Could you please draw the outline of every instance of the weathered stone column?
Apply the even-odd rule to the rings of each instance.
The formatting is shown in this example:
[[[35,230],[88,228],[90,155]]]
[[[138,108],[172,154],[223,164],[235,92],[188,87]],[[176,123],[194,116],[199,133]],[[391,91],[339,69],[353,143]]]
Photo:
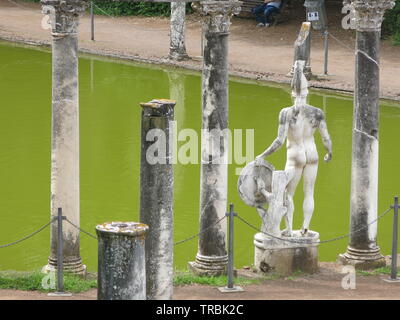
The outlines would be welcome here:
[[[228,138],[225,131],[228,127],[228,39],[231,14],[240,12],[240,1],[206,1],[199,4],[201,14],[204,16],[203,27],[205,32],[204,41],[202,84],[202,133],[201,166],[200,217],[200,231],[208,228],[206,232],[202,233],[199,238],[198,251],[195,262],[189,262],[189,266],[196,274],[215,275],[225,273],[227,264],[226,237],[226,222],[215,224],[225,215],[227,208],[227,200]]]
[[[186,2],[171,2],[170,30],[170,51],[169,56],[171,59],[180,61],[189,58],[186,51],[185,42],[185,30],[186,6]]]
[[[146,240],[146,266],[147,300],[164,300],[172,298],[173,288],[173,149],[173,125],[175,101],[164,99],[160,100],[153,100],[147,103],[142,103],[141,155],[140,186],[140,220],[149,226],[149,231]]]
[[[350,222],[350,231],[352,232],[349,245],[346,253],[338,257],[343,264],[351,264],[363,269],[379,267],[385,265],[385,261],[377,244],[377,223],[370,224],[377,218],[378,200],[378,161],[379,155],[378,151],[379,113],[379,44],[383,17],[385,10],[394,6],[394,2],[389,0],[366,0],[362,1],[356,0],[345,0],[343,4],[351,6],[354,15],[356,30],[356,57],[355,80],[354,107],[353,129],[351,199],[350,208],[351,213]]]
[[[52,46],[52,139],[51,162],[51,216],[57,216],[57,209],[62,208],[64,214],[73,224],[80,226],[79,159],[79,110],[78,87],[78,33],[79,14],[85,10],[87,2],[80,0],[63,1],[59,0],[42,0],[43,12],[50,15],[53,41]],[[79,231],[66,222],[63,229],[64,241],[64,269],[69,272],[81,274],[85,272],[85,267],[82,263],[80,255],[80,242]],[[49,272],[57,268],[57,224],[51,224],[51,254],[46,268]]]
[[[145,235],[149,228],[144,224],[132,222],[113,222],[99,225],[96,228],[98,239],[98,300],[146,300],[146,277],[145,254]]]
[[[303,22],[300,31],[296,40],[294,44],[294,63],[299,60],[306,61],[303,72],[307,80],[310,80],[312,76],[310,61],[311,53],[311,22]],[[293,77],[293,72],[294,68],[293,66],[288,76]]]

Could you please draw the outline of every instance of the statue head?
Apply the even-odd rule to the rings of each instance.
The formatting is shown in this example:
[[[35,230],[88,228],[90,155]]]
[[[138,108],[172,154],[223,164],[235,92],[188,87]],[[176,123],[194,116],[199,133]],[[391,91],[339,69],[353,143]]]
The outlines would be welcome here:
[[[304,68],[306,61],[302,60],[296,60],[294,64],[293,73],[293,78],[291,83],[292,91],[292,97],[297,98],[306,98],[308,94],[308,82],[304,74]]]

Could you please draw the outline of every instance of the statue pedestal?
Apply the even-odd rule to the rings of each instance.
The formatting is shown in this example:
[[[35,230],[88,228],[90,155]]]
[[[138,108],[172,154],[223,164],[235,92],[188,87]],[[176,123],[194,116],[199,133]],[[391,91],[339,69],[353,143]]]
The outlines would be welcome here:
[[[254,238],[255,251],[254,264],[257,272],[264,273],[275,273],[284,276],[290,275],[298,271],[308,273],[315,273],[318,269],[318,249],[319,233],[314,231],[309,231],[307,236],[301,236],[299,229],[293,232],[294,236],[290,237],[281,236],[280,238],[297,241],[296,243],[274,239],[262,233],[257,233]]]

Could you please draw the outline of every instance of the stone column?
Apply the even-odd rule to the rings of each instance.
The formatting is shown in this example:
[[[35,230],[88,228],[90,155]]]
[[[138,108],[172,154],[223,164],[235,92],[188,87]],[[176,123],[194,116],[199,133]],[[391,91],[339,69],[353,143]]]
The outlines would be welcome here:
[[[146,300],[146,276],[145,253],[145,235],[149,228],[145,224],[132,222],[113,222],[99,225],[96,228],[98,239],[98,300]]]
[[[149,226],[149,231],[146,238],[146,272],[147,300],[167,300],[172,298],[173,288],[173,149],[173,125],[175,101],[162,99],[160,100],[153,100],[147,103],[142,103],[141,156],[140,179],[140,220]]]
[[[79,110],[78,87],[78,33],[79,14],[84,11],[87,5],[87,1],[77,0],[62,1],[58,0],[42,0],[43,12],[50,15],[53,42],[52,43],[52,136],[51,159],[51,217],[57,216],[57,209],[62,208],[64,214],[73,224],[80,226],[79,159]],[[82,263],[80,255],[80,242],[79,231],[66,222],[63,229],[64,271],[80,274],[85,273],[85,267]],[[51,224],[51,254],[46,269],[50,271],[55,270],[57,265],[57,224]]]
[[[312,76],[310,61],[311,53],[311,22],[303,22],[300,31],[296,40],[294,44],[294,63],[299,60],[306,61],[303,72],[307,80],[310,80]],[[288,75],[288,76],[293,77],[294,66]]]
[[[177,60],[177,61],[184,60],[189,58],[186,52],[185,41],[185,29],[186,7],[186,2],[171,2],[170,32],[170,51],[169,55],[170,59]]]
[[[377,218],[378,200],[378,162],[379,154],[378,150],[379,114],[379,44],[383,17],[385,10],[393,7],[395,2],[388,0],[367,0],[363,1],[355,0],[345,0],[344,5],[350,5],[354,15],[356,30],[356,58],[353,127],[351,196],[350,209],[351,213],[350,220],[350,229],[352,233],[346,254],[339,255],[339,260],[345,264],[352,264],[359,268],[364,269],[379,267],[385,265],[384,257],[380,253],[380,249],[377,243],[377,223],[370,224]],[[356,231],[364,227],[366,228],[356,233]]]
[[[195,262],[189,262],[189,266],[196,274],[215,275],[226,273],[227,260],[226,241],[226,222],[215,223],[225,215],[227,208],[227,194],[228,144],[226,132],[228,125],[228,39],[231,14],[240,12],[240,1],[208,1],[198,4],[201,13],[204,17],[203,26],[205,32],[204,41],[202,82],[202,132],[201,165],[200,217],[200,230],[208,229],[199,236],[198,251]]]

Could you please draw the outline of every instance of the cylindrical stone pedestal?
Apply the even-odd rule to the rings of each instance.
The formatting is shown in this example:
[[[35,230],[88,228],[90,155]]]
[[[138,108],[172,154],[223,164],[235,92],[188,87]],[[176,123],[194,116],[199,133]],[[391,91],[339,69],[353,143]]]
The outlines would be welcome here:
[[[98,237],[98,300],[146,300],[146,279],[145,256],[145,235],[148,229],[148,225],[132,222],[112,222],[102,224],[97,226],[96,230]]]
[[[310,230],[306,236],[301,236],[300,229],[296,231],[293,231],[294,237],[279,237],[281,238],[296,241],[296,243],[294,243],[273,238],[267,236],[262,233],[257,233],[254,238],[255,251],[254,262],[255,269],[260,273],[272,273],[287,276],[296,272],[313,273],[318,272],[318,251],[319,233]]]

